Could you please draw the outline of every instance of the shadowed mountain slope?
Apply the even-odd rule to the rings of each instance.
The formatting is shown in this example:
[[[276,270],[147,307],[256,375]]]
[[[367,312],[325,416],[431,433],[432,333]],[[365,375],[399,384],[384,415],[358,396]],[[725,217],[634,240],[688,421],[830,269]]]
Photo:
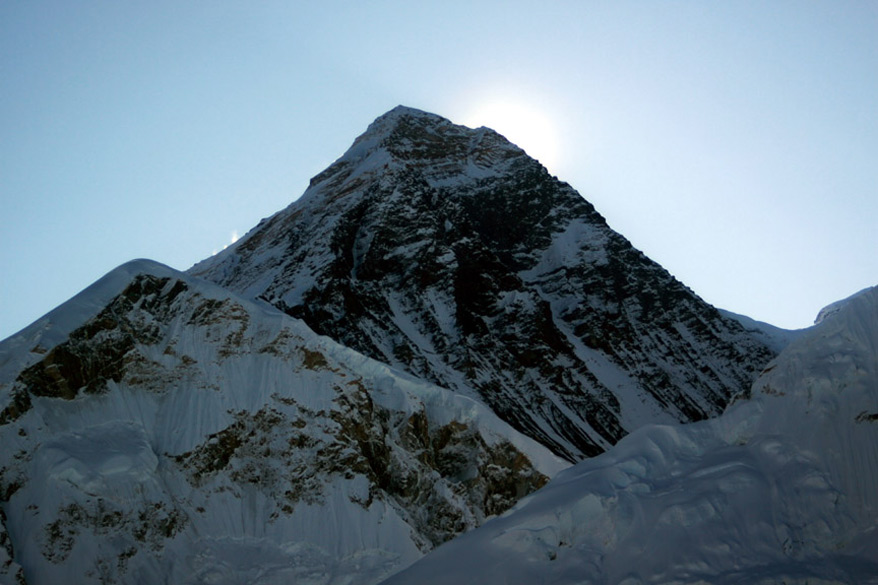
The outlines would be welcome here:
[[[633,429],[648,423],[698,420],[719,414],[734,394],[745,390],[774,352],[734,320],[726,318],[609,228],[597,211],[572,188],[549,174],[539,163],[491,129],[470,129],[422,111],[399,107],[377,119],[340,159],[313,179],[304,195],[284,210],[263,221],[234,246],[192,268],[191,272],[252,298],[261,298],[344,345],[440,385],[480,399],[510,424],[571,461],[600,453]]]
[[[386,584],[471,585],[552,583],[556,585],[627,584],[733,585],[743,583],[757,585],[878,584],[878,293],[877,286],[829,307],[818,324],[796,337],[760,375],[749,399],[736,401],[718,418],[687,425],[651,425],[629,435],[608,453],[580,463],[556,476],[546,487],[521,501],[512,511],[457,539],[390,579]]]

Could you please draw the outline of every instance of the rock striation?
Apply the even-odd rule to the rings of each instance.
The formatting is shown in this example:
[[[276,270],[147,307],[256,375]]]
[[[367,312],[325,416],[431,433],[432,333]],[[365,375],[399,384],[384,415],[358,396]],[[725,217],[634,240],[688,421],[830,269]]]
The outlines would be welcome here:
[[[340,159],[314,178],[304,195],[284,210],[263,221],[234,246],[192,268],[191,272],[246,296],[264,300],[342,344],[436,384],[479,399],[509,423],[572,462],[601,452],[632,430],[648,423],[699,420],[719,414],[733,395],[745,390],[775,352],[734,320],[726,318],[609,227],[603,217],[571,187],[552,176],[536,160],[489,128],[471,129],[419,110],[399,107],[377,119]]]

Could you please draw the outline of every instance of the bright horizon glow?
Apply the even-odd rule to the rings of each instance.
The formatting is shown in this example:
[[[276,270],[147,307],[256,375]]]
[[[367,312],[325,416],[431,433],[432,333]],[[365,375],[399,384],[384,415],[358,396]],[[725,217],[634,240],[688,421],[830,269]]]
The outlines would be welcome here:
[[[547,114],[523,101],[495,100],[478,104],[469,114],[465,114],[458,123],[471,127],[488,127],[498,132],[514,144],[525,150],[529,156],[535,158],[552,172],[557,172],[557,168],[561,146],[556,126]]]

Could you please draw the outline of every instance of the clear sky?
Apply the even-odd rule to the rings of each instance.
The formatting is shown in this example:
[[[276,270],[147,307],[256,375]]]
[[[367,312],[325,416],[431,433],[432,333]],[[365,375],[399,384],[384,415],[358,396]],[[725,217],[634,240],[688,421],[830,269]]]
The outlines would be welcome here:
[[[534,155],[591,201],[616,229],[710,303],[788,328],[807,327],[822,306],[878,282],[878,1],[591,1],[293,2],[152,1],[26,2],[0,2],[0,338],[10,336],[124,261],[144,256],[185,270],[301,195],[311,178],[338,157],[375,117],[400,104],[435,112],[461,124],[492,126]]]

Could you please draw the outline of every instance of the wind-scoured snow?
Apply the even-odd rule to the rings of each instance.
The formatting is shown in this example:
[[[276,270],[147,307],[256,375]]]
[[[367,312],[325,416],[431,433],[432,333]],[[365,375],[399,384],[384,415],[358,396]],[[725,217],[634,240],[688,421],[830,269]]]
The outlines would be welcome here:
[[[806,329],[791,330],[784,329],[761,321],[758,321],[747,316],[720,309],[721,314],[740,323],[746,330],[761,340],[767,346],[779,353],[795,339],[803,333]],[[818,322],[820,318],[818,315]]]
[[[134,583],[369,584],[414,561],[436,545],[502,511],[567,465],[534,441],[513,430],[480,403],[418,380],[313,333],[306,325],[264,304],[247,301],[220,287],[152,262],[138,261],[125,265],[0,346],[0,510],[0,583]]]
[[[0,354],[0,379],[5,379],[16,374],[20,369],[38,360],[41,353],[65,340],[71,331],[88,319],[98,314],[105,306],[131,279],[136,273],[147,272],[163,275],[174,271],[168,267],[152,260],[138,259],[126,263],[106,275],[55,309],[25,328],[2,341],[3,350]]]
[[[719,419],[687,425],[653,425],[630,434],[609,452],[563,471],[544,488],[520,502],[514,510],[443,547],[386,582],[430,584],[678,584],[878,583],[878,286],[846,300],[816,326],[800,334],[768,367],[753,386],[752,399],[736,401]]]

